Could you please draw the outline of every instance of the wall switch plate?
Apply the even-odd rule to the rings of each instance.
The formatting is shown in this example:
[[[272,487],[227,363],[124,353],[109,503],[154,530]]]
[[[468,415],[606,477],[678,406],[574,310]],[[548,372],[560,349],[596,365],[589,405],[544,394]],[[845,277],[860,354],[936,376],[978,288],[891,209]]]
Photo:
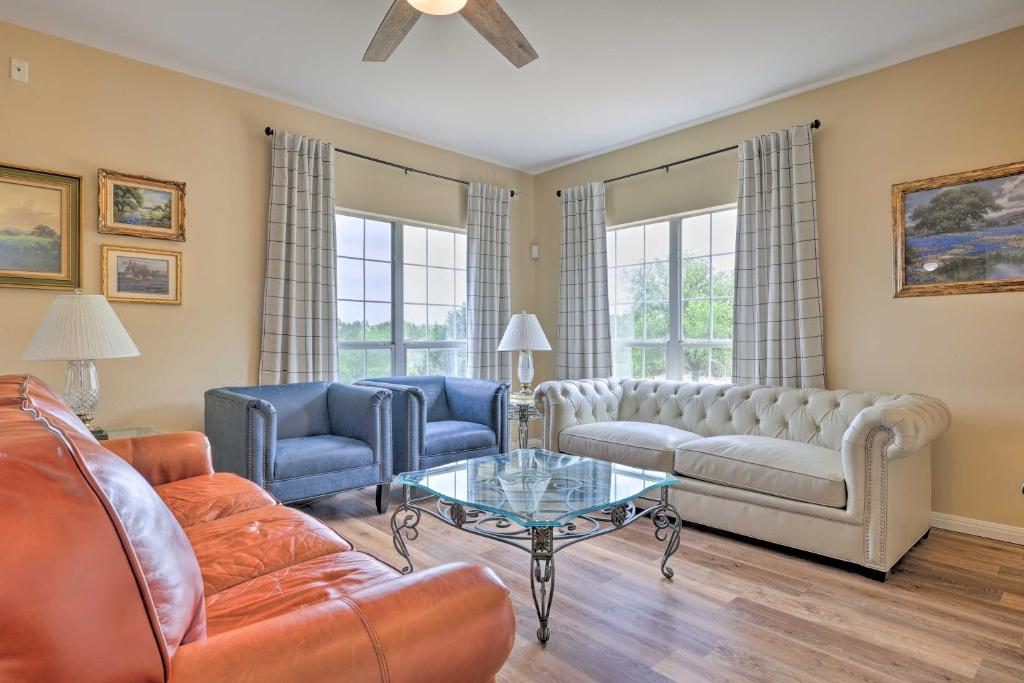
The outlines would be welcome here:
[[[531,258],[535,260],[539,259],[540,255],[539,245],[535,244],[530,244],[530,252]]]
[[[26,61],[11,57],[10,62],[10,78],[13,80],[23,82],[28,82],[28,62]]]

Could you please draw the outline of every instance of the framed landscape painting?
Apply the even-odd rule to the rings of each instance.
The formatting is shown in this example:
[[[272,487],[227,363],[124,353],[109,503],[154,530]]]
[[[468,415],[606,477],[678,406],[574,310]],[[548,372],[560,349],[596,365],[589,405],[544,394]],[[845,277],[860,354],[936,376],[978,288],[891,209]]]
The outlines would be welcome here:
[[[98,232],[104,233],[180,241],[185,241],[185,183],[119,173],[101,168],[98,172],[99,184],[99,215]]]
[[[80,285],[81,176],[77,176],[0,164],[0,286],[36,288],[73,289]]]
[[[109,301],[170,304],[180,304],[182,300],[181,256],[180,252],[107,245],[101,245],[101,283],[103,293]]]
[[[894,185],[892,189],[893,224],[895,247],[895,293],[897,297],[1024,290],[1024,161],[1000,166]]]

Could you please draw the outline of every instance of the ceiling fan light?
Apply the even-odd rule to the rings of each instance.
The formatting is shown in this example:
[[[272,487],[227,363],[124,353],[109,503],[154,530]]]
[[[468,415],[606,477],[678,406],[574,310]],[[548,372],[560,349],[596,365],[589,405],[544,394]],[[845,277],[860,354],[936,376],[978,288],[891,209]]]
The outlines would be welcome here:
[[[447,15],[459,12],[466,4],[468,0],[406,0],[410,5],[421,12],[426,14],[437,15]]]

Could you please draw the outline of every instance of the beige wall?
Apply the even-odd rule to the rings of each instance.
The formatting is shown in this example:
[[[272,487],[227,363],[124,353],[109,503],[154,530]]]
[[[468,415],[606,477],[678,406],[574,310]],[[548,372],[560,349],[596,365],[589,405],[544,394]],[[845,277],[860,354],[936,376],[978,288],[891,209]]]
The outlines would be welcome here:
[[[101,243],[180,249],[183,254],[183,304],[179,306],[119,303],[112,304],[142,352],[140,358],[99,361],[104,396],[97,419],[107,426],[152,425],[165,429],[202,428],[202,392],[211,387],[255,382],[257,374],[270,141],[262,133],[266,124],[331,140],[337,145],[455,177],[485,181],[521,190],[512,207],[515,306],[528,306],[534,294],[527,246],[532,232],[532,180],[531,176],[241,91],[127,59],[0,22],[0,60],[6,66],[11,55],[30,61],[28,85],[0,77],[0,162],[83,175],[83,289],[100,292],[99,259]],[[347,208],[456,226],[465,225],[466,189],[462,186],[337,155],[337,202]],[[177,243],[97,234],[97,168],[107,168],[187,182],[187,242]],[[55,291],[0,288],[0,373],[29,371],[62,388],[63,363],[23,363],[21,356]]]
[[[1024,292],[896,299],[892,297],[892,247],[889,191],[893,183],[1024,160],[1024,28],[1017,29],[737,114],[540,175],[535,183],[536,227],[542,252],[537,308],[546,331],[554,334],[557,308],[559,206],[553,193],[560,187],[606,178],[726,146],[752,135],[819,118],[824,125],[815,134],[826,337],[827,380],[830,387],[922,392],[944,399],[953,410],[953,427],[935,446],[933,510],[1024,527],[1024,499],[1019,490],[1024,477]],[[736,155],[724,155],[608,186],[609,225],[735,201]],[[537,354],[539,375],[552,375],[553,354]]]

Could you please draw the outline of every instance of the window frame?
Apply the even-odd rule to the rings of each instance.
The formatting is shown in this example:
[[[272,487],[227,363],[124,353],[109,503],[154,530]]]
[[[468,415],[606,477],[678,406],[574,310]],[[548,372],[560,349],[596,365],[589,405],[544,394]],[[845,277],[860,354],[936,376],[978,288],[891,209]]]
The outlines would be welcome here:
[[[698,258],[707,258],[709,265],[709,285],[713,282],[714,272],[712,263],[714,256],[735,255],[735,248],[729,252],[714,252],[711,238],[709,233],[709,253],[693,257],[684,257],[682,253],[682,220],[696,216],[708,215],[708,231],[713,230],[712,214],[738,208],[736,202],[711,207],[609,226],[605,232],[610,233],[630,228],[668,222],[669,226],[669,332],[667,341],[651,341],[644,339],[612,339],[613,360],[617,351],[623,348],[665,349],[665,376],[667,380],[683,381],[683,369],[684,350],[688,348],[704,348],[709,350],[717,348],[732,348],[733,341],[731,337],[727,339],[696,339],[683,337],[683,304],[687,301],[709,301],[709,334],[713,335],[713,301],[726,297],[715,297],[710,289],[706,297],[683,298],[682,277],[683,261]],[[643,258],[641,265],[646,267],[647,261],[646,231],[644,231]],[[728,383],[732,380],[728,378],[713,383]],[[646,328],[646,310],[644,318]]]
[[[468,340],[405,340],[404,333],[404,233],[406,226],[424,228],[428,230],[440,230],[466,236],[466,230],[454,227],[349,209],[335,206],[335,214],[366,220],[389,223],[391,227],[391,317],[392,341],[363,341],[337,340],[337,352],[346,349],[359,350],[390,349],[392,374],[396,376],[408,375],[407,351],[411,349],[452,349],[468,351]],[[364,231],[364,255],[362,259],[365,263],[365,235]],[[429,268],[429,255],[425,266]],[[347,258],[339,254],[335,258]],[[467,270],[456,267],[451,270]]]

